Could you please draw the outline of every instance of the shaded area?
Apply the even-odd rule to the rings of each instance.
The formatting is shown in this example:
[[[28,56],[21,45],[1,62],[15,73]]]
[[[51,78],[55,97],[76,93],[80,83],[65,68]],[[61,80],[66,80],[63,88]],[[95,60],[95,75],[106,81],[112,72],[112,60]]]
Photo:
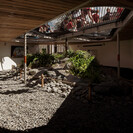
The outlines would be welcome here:
[[[14,90],[12,91],[7,90],[6,92],[0,92],[0,94],[8,95],[11,94],[17,94],[28,93],[32,93],[28,91],[30,90],[28,89],[24,89],[15,91]]]
[[[122,68],[121,66],[120,71],[120,76],[126,79],[132,80],[133,78],[133,69],[127,68]],[[108,73],[109,75],[110,73],[112,76],[112,72],[115,73],[113,72],[114,71],[117,73],[117,67],[103,66],[101,66],[105,69],[107,69]],[[108,70],[111,69],[109,70],[114,70],[113,71],[112,71],[109,72]],[[116,74],[116,76],[117,76],[117,75]]]
[[[48,125],[40,127],[25,131],[18,131],[18,133],[24,132],[28,132],[32,133],[36,132],[37,133],[76,133],[74,132],[82,133],[93,132],[97,133],[107,132],[111,133],[118,132],[124,132],[122,133],[128,132],[132,132],[133,128],[132,126],[133,124],[133,112],[132,114],[133,106],[133,99],[128,97],[107,97],[101,98],[99,96],[98,102],[94,102],[95,100],[91,102],[85,103],[83,103],[78,100],[74,100],[71,95],[70,95],[61,106],[54,115],[53,117],[48,124]],[[17,133],[17,131],[9,131],[5,129],[0,129],[0,133],[9,133],[7,132],[13,133]]]
[[[132,114],[133,106],[133,97],[129,96],[124,96],[104,95],[99,95],[93,96],[92,101],[85,102],[81,102],[81,100],[79,99],[75,99],[73,96],[73,92],[71,92],[69,96],[68,96],[60,107],[53,116],[52,118],[47,125],[39,127],[24,131],[10,131],[6,129],[0,128],[0,133],[76,133],[74,132],[81,133],[88,133],[86,132],[100,133],[107,132],[112,133],[116,132],[119,133],[123,132],[123,133],[127,132],[132,132],[133,128],[133,112]],[[18,93],[22,93],[28,92],[28,90],[25,90],[22,92],[19,89]],[[110,67],[110,68],[114,70],[116,70],[116,68]],[[126,70],[123,72],[127,73],[126,69],[122,69],[120,70]],[[17,92],[12,92],[15,94]],[[105,67],[105,68],[109,68],[109,67]],[[131,73],[131,71],[128,72]],[[85,89],[84,86],[83,89]]]

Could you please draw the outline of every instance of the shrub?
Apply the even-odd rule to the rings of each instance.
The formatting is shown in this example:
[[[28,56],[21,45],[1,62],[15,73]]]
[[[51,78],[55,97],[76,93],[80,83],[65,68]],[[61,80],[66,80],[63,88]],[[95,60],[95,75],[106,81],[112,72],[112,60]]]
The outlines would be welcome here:
[[[74,56],[75,52],[73,50],[69,49],[68,51],[67,49],[67,57],[69,57],[69,58]]]
[[[58,62],[59,60],[64,58],[65,57],[64,53],[59,54],[61,53],[56,53],[54,54],[53,54],[55,62]]]
[[[54,62],[54,56],[49,54],[48,53],[47,55],[45,50],[42,50],[42,52],[38,54],[28,54],[27,57],[27,66],[32,68],[39,67],[43,67],[52,65]]]
[[[77,51],[73,54],[73,58],[72,56],[69,61],[72,63],[70,70],[72,74],[73,74],[79,77],[86,78],[86,77],[90,79],[93,82],[98,82],[99,80],[99,74],[100,74],[99,70],[99,66],[97,60],[95,58],[95,56],[94,56],[89,53],[85,51],[77,50],[79,51]]]

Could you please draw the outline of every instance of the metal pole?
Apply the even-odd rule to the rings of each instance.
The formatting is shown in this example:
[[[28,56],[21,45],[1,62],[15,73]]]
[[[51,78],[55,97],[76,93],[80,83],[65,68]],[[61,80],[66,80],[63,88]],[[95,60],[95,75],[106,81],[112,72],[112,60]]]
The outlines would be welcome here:
[[[24,51],[24,82],[26,85],[27,73],[27,34],[25,34],[25,38]]]
[[[117,34],[117,62],[118,60],[117,72],[118,80],[120,77],[120,44],[119,31]]]

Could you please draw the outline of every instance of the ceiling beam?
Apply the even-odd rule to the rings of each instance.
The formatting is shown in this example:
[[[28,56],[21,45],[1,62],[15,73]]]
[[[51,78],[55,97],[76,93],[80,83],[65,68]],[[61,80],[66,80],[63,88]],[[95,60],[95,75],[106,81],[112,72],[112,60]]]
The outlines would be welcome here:
[[[131,11],[128,16],[127,16],[123,22],[122,27],[118,28],[112,37],[113,40],[116,36],[117,34],[117,33],[121,31],[133,18],[133,11]]]
[[[114,22],[112,23],[106,24],[102,25],[104,24],[98,25],[96,25],[91,28],[91,27],[87,29],[81,31],[70,33],[63,35],[59,36],[57,39],[71,38],[74,37],[81,35],[87,34],[91,33],[98,32],[111,29],[116,28],[120,28],[122,26],[122,22]]]

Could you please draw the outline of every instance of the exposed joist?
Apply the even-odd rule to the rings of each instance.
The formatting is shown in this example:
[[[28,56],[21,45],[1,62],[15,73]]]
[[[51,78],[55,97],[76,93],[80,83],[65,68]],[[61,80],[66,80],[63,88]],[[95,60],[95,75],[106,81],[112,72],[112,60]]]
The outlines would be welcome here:
[[[116,37],[117,33],[121,31],[132,19],[133,21],[133,11],[131,11],[128,16],[127,16],[123,22],[123,23],[122,27],[117,29],[112,38],[113,39]],[[127,34],[127,33],[126,32],[126,34]]]
[[[87,29],[81,31],[70,33],[63,35],[59,36],[58,38],[62,39],[66,38],[70,38],[75,37],[81,35],[87,34],[91,33],[98,32],[110,29],[117,28],[121,27],[122,26],[122,22],[114,22],[112,23],[111,23],[103,25],[102,24],[98,26],[92,27],[91,29],[91,27]]]

